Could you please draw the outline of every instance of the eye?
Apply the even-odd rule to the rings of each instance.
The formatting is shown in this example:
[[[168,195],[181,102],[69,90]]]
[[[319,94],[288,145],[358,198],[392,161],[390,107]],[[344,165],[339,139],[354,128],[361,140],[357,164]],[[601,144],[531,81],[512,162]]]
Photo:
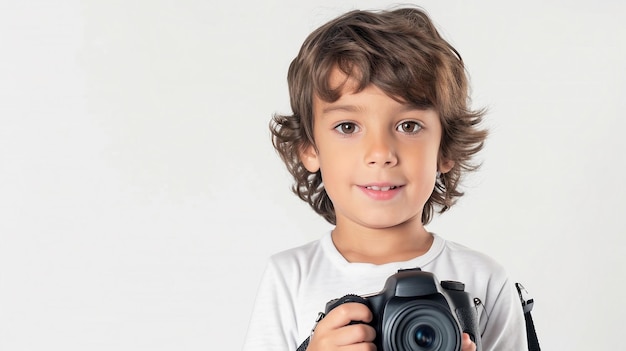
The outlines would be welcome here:
[[[411,134],[414,134],[418,132],[422,129],[422,127],[418,122],[412,121],[403,121],[395,128],[400,132]]]
[[[350,122],[343,122],[335,127],[334,129],[338,131],[339,133],[344,134],[352,134],[358,131],[360,129],[354,123]]]

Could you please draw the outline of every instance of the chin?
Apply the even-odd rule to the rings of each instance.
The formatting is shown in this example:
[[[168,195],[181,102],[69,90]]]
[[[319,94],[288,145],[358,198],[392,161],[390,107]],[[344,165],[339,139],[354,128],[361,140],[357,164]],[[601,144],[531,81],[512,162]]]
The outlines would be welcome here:
[[[384,219],[376,221],[370,221],[362,222],[363,226],[373,229],[389,229],[398,228],[403,226],[407,226],[414,225],[415,221],[414,218],[391,218],[387,219]],[[421,224],[421,218],[418,222]]]

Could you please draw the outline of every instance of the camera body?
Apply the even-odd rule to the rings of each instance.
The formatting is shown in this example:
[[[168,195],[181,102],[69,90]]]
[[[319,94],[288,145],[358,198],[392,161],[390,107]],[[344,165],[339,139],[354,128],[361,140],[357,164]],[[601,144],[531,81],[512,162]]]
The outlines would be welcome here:
[[[372,311],[373,319],[370,323],[376,330],[376,338],[374,342],[379,351],[407,351],[411,350],[434,351],[461,351],[461,333],[468,333],[476,345],[476,351],[482,351],[477,311],[474,301],[464,289],[464,284],[457,281],[442,281],[440,284],[434,274],[416,268],[399,271],[388,278],[382,291],[376,294],[363,296],[349,295],[329,301],[326,306],[326,313],[344,303],[353,302],[364,303]]]

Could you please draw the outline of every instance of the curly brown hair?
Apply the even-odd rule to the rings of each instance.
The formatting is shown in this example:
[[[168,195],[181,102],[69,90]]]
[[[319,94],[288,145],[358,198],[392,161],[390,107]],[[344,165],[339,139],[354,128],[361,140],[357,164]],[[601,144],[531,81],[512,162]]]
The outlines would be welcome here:
[[[304,42],[297,56],[290,64],[288,78],[292,115],[274,115],[270,125],[273,144],[295,180],[292,190],[330,223],[337,224],[334,207],[324,188],[320,170],[312,174],[306,169],[300,159],[299,154],[307,147],[315,144],[313,136],[313,94],[328,102],[336,101],[341,95],[342,86],[331,88],[329,81],[330,72],[337,68],[358,83],[357,93],[372,83],[394,99],[401,99],[416,106],[434,109],[438,113],[442,126],[442,135],[439,156],[440,160],[454,161],[454,166],[448,173],[438,175],[432,194],[424,206],[421,221],[426,225],[432,218],[436,206],[440,206],[440,214],[449,209],[463,193],[458,188],[462,174],[479,168],[470,161],[474,155],[482,149],[488,131],[478,127],[486,110],[472,110],[469,106],[468,80],[462,59],[456,50],[442,38],[425,11],[418,8],[402,8],[393,10],[373,12],[357,10],[349,12],[325,24],[310,34]]]

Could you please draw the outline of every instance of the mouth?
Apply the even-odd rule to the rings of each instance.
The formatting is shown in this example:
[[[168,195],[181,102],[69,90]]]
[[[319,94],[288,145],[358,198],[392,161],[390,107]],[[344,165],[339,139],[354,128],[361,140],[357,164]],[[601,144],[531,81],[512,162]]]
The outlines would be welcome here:
[[[380,191],[388,191],[396,189],[400,187],[401,186],[378,186],[373,185],[369,186],[365,186],[365,188],[369,190]]]
[[[378,201],[386,201],[391,200],[398,196],[403,191],[401,190],[404,185],[394,185],[382,183],[377,184],[373,184],[363,185],[359,187],[365,195],[371,199]]]

